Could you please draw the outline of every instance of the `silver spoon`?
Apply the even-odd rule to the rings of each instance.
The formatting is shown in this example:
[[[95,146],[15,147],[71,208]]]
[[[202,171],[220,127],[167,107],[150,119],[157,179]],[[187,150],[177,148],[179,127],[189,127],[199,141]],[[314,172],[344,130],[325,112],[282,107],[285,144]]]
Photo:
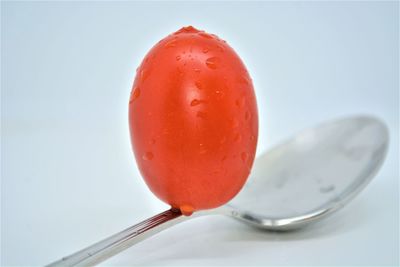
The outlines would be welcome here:
[[[226,205],[216,209],[197,212],[188,217],[183,215],[178,211],[168,210],[120,232],[95,244],[53,263],[47,266],[92,266],[105,260],[139,242],[159,232],[176,224],[199,216],[220,214],[229,216],[254,226],[270,230],[287,230],[296,229],[317,221],[342,207],[363,189],[376,173],[382,164],[386,154],[389,140],[387,128],[381,121],[375,118],[364,116],[359,116],[337,120],[322,124],[310,129],[303,131],[290,140],[279,145],[257,158],[248,181],[239,194],[230,202]]]

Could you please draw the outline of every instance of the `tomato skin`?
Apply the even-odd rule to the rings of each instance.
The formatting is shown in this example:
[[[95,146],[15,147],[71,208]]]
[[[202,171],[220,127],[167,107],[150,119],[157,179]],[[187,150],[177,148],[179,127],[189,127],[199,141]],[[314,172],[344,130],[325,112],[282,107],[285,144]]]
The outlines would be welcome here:
[[[150,50],[138,69],[131,93],[129,108],[129,121],[132,145],[136,160],[140,171],[151,191],[163,201],[189,215],[194,211],[213,208],[223,205],[235,196],[243,186],[250,172],[255,156],[258,134],[258,118],[256,100],[251,79],[242,61],[229,45],[217,37],[195,29],[190,25],[163,39]]]

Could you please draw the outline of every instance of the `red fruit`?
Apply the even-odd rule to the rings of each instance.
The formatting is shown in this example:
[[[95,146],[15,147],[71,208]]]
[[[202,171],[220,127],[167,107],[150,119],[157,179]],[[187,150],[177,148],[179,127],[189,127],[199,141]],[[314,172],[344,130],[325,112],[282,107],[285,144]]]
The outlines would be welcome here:
[[[152,192],[160,199],[188,215],[197,210],[214,208],[226,203],[238,193],[247,179],[255,157],[258,133],[258,118],[256,101],[251,79],[242,61],[230,46],[219,38],[189,26],[185,27],[157,43],[148,53],[137,71],[129,103],[129,120],[132,144],[136,160],[141,173]]]

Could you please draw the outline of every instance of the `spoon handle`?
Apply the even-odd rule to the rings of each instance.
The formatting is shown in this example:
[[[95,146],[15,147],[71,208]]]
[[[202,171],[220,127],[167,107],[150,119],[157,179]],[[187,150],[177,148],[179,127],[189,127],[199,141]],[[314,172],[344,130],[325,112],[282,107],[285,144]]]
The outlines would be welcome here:
[[[188,219],[189,217],[183,215],[178,211],[170,209],[152,217],[142,222],[132,226],[124,230],[105,239],[90,246],[50,264],[46,267],[63,266],[93,266],[113,256],[139,242],[157,233],[178,223]]]

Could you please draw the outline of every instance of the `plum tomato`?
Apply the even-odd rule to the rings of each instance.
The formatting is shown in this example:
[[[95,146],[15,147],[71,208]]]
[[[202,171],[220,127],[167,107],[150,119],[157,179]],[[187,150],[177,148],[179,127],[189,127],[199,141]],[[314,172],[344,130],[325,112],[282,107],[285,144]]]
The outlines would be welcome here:
[[[137,70],[129,102],[129,122],[132,146],[138,167],[148,187],[159,198],[187,216],[198,210],[215,208],[226,203],[238,193],[248,178],[255,156],[258,134],[258,117],[256,100],[251,78],[240,58],[226,42],[215,35],[187,26],[159,41],[148,53]]]

